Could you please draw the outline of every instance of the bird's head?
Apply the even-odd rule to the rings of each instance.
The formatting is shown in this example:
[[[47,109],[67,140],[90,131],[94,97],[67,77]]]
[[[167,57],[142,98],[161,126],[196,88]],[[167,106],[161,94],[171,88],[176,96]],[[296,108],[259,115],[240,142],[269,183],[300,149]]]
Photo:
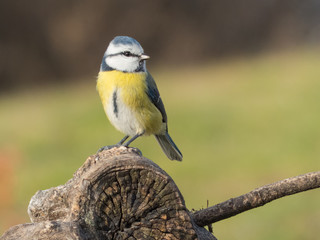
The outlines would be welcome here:
[[[124,36],[116,36],[110,43],[103,57],[100,69],[100,71],[117,70],[124,72],[146,72],[146,67],[145,60],[149,59],[150,57],[144,54],[143,48],[141,46],[138,41],[130,37]]]

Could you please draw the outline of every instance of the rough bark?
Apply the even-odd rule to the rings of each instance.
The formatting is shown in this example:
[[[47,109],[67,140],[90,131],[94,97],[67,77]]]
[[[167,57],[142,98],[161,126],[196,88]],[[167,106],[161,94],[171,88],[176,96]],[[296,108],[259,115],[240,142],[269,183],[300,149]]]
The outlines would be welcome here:
[[[280,198],[286,196],[313,189],[320,187],[320,171],[316,172],[313,172],[298,176],[282,180],[256,189],[248,193],[235,198],[232,198],[226,201],[205,209],[199,210],[193,214],[193,218],[197,225],[201,226],[205,226],[213,223],[230,217],[251,209],[262,206],[272,201]]]
[[[81,240],[120,239],[198,239],[202,240],[215,238],[212,234],[195,224],[189,212],[186,208],[184,200],[179,190],[172,179],[164,171],[151,161],[139,155],[137,150],[120,147],[99,153],[88,158],[84,164],[65,185],[38,192],[32,197],[28,208],[28,212],[32,223],[19,225],[11,228],[2,236],[1,240],[23,239],[27,240],[48,239],[52,240],[75,239]]]

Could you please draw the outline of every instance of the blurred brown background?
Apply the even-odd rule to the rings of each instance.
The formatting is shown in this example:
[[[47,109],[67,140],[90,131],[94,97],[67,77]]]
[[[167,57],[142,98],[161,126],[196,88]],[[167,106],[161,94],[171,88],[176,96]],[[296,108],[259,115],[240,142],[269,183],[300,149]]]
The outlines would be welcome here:
[[[98,70],[103,52],[112,38],[117,35],[128,35],[136,38],[153,58],[152,64],[165,64],[169,65],[190,64],[203,60],[256,52],[267,49],[274,49],[302,44],[311,44],[320,40],[320,1],[314,0],[299,1],[295,0],[264,0],[260,1],[250,0],[237,1],[205,0],[194,1],[188,0],[173,1],[167,0],[143,1],[139,0],[125,1],[110,1],[98,0],[84,1],[70,0],[66,1],[48,0],[0,0],[0,91],[20,88],[27,88],[54,82],[63,82],[96,75]]]

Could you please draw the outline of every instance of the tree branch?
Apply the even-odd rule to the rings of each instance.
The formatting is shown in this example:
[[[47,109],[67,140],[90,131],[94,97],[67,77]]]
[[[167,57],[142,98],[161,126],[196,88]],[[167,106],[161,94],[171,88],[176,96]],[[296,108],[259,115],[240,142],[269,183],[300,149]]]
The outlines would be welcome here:
[[[252,191],[248,193],[235,198],[232,198],[226,201],[213,206],[208,208],[197,211],[193,214],[193,218],[197,225],[201,226],[205,226],[233,216],[251,209],[259,207],[265,205],[265,204],[282,197],[313,189],[320,187],[320,171],[316,172],[313,172],[298,176],[286,179],[267,185],[263,186]]]

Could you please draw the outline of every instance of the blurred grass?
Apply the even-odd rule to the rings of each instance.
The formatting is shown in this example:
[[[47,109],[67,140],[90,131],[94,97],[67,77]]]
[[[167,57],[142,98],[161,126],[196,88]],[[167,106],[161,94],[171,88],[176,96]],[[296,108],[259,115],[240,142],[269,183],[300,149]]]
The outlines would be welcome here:
[[[320,67],[320,50],[306,48],[288,52],[274,53],[209,63],[177,69],[150,69],[157,81],[169,118],[169,132],[185,156],[182,163],[168,161],[153,137],[140,138],[131,145],[140,148],[145,156],[153,160],[172,176],[184,196],[188,209],[206,207],[207,198],[211,205],[242,194],[262,185],[307,172],[319,170],[320,144]],[[65,183],[90,154],[94,154],[99,147],[117,142],[122,136],[108,122],[105,116],[95,88],[95,77],[78,84],[60,86],[1,96],[0,101],[0,152],[12,152],[20,158],[14,172],[14,200],[11,207],[13,215],[20,216],[9,221],[7,215],[0,215],[0,231],[7,229],[10,225],[29,221],[26,211],[29,200],[36,191]],[[319,189],[283,199],[213,225],[214,233],[220,239],[317,239],[320,233],[320,194]]]

